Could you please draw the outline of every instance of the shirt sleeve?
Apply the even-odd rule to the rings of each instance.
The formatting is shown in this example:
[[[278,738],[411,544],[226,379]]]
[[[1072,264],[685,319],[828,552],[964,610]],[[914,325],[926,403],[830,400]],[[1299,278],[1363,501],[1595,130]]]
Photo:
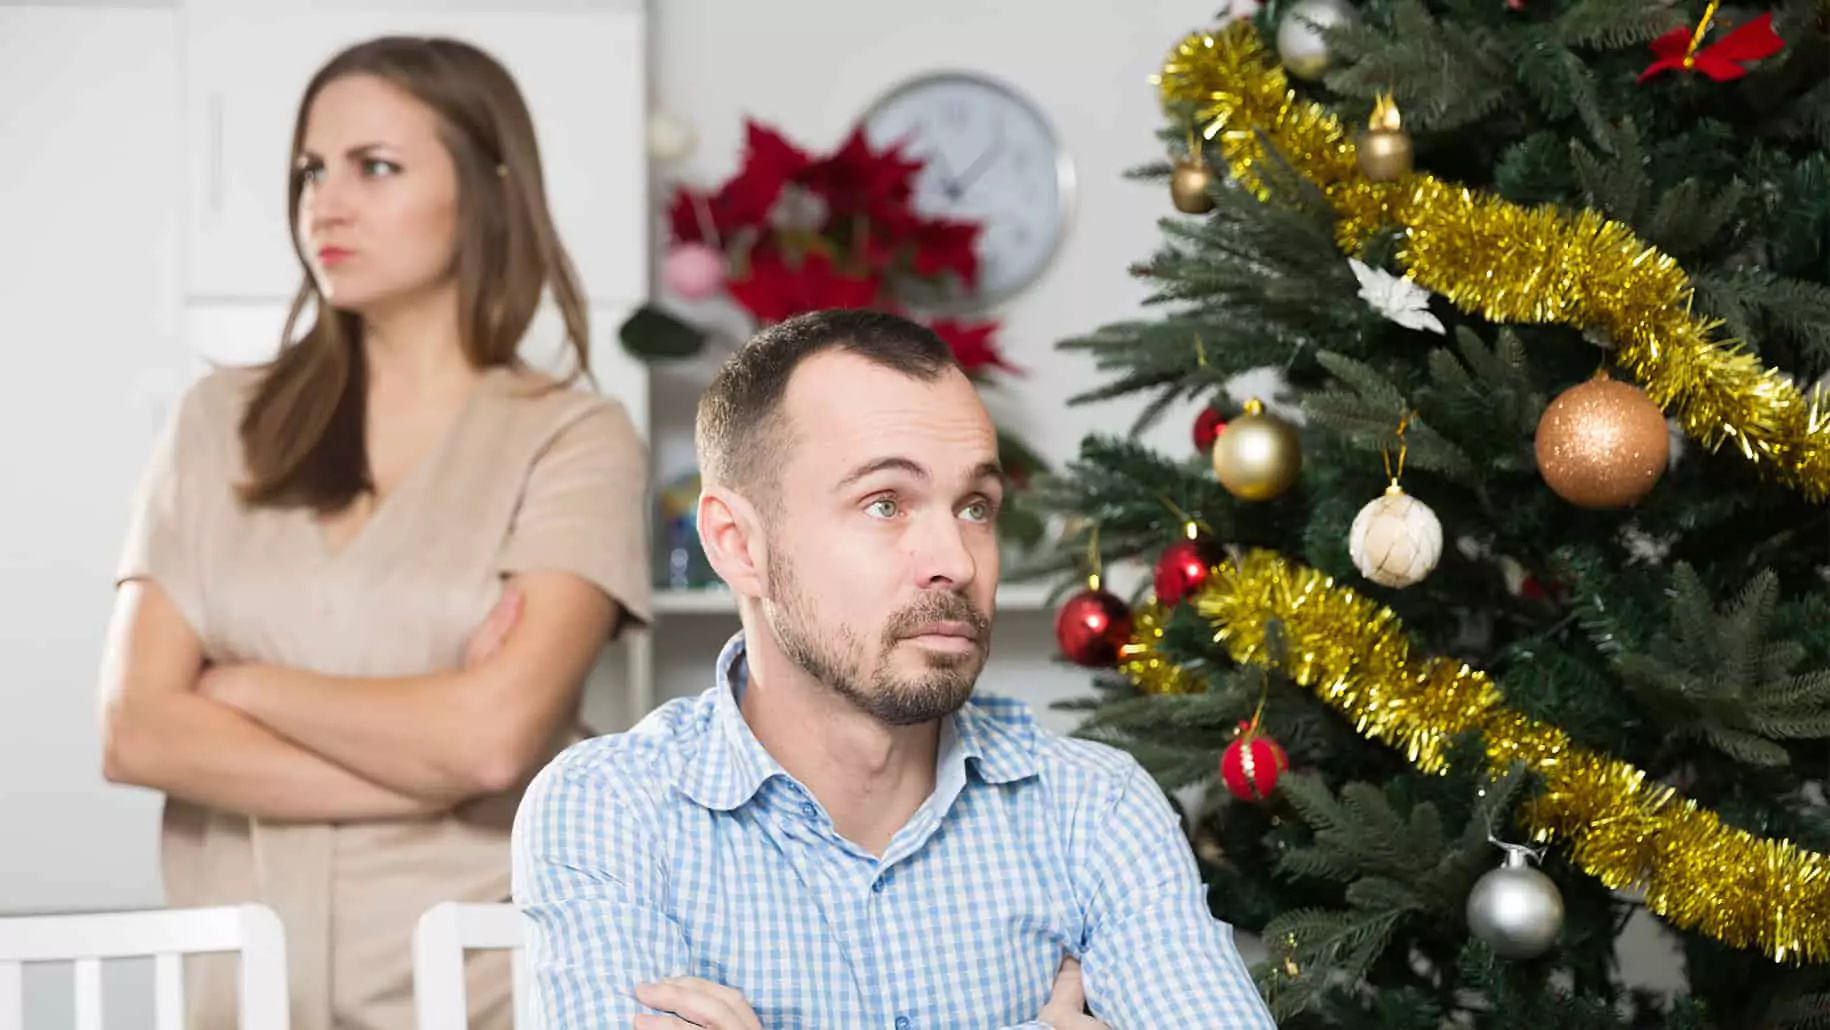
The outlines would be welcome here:
[[[187,390],[157,436],[132,497],[126,537],[116,565],[115,587],[130,581],[154,582],[171,600],[195,633],[203,632],[200,553],[197,547],[197,504],[204,485],[200,480],[204,458],[202,383]]]
[[[689,952],[682,929],[665,908],[667,876],[659,845],[661,824],[654,804],[636,784],[616,783],[598,770],[576,768],[563,756],[547,766],[531,784],[518,809],[513,832],[513,898],[524,915],[525,943],[535,1001],[547,1030],[589,1030],[630,1026],[636,1013],[659,1014],[634,999],[635,986],[689,973]]]
[[[572,573],[603,589],[634,620],[646,624],[651,618],[648,550],[648,462],[645,444],[622,406],[605,400],[570,422],[543,450],[529,473],[522,498],[498,562],[503,575],[549,568]]]
[[[1160,788],[1141,766],[1130,760],[1128,770],[1082,819],[1087,926],[1082,975],[1092,1015],[1119,1030],[1161,1027],[1212,1027],[1227,1030],[1274,1030],[1275,1023],[1234,943],[1232,927],[1214,918],[1187,839]]]

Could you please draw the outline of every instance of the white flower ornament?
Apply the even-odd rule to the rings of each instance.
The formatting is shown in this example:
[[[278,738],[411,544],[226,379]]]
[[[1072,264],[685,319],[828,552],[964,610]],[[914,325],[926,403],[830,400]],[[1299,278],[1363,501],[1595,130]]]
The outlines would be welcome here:
[[[1402,326],[1415,330],[1427,330],[1446,335],[1446,328],[1428,309],[1429,292],[1407,278],[1397,277],[1379,269],[1374,269],[1351,257],[1348,262],[1360,284],[1359,296],[1384,317]]]

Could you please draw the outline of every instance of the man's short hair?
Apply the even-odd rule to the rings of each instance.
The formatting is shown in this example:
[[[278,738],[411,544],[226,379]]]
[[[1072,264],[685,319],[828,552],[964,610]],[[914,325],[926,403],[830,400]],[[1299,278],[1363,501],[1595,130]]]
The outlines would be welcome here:
[[[809,357],[828,350],[845,351],[923,382],[934,382],[950,369],[960,368],[950,347],[929,328],[894,314],[864,309],[832,309],[796,316],[762,329],[725,362],[703,394],[696,412],[695,441],[700,472],[705,482],[731,486],[759,505],[773,507],[781,462],[790,442],[781,404],[794,371]]]

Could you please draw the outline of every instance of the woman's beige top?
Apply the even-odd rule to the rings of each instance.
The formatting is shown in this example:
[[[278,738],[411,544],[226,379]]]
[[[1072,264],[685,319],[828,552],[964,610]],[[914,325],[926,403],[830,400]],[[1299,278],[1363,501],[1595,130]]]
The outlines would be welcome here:
[[[191,388],[160,442],[140,492],[118,577],[154,579],[189,620],[211,661],[272,663],[343,676],[408,676],[458,668],[468,638],[499,597],[503,576],[535,568],[567,570],[603,588],[634,619],[649,619],[646,512],[647,456],[642,440],[620,404],[579,387],[540,393],[533,374],[500,369],[487,373],[437,448],[384,500],[356,536],[334,554],[306,510],[245,510],[231,493],[243,470],[237,427],[254,374],[245,370],[217,371]],[[439,901],[502,902],[510,900],[509,834],[519,789],[435,818],[353,824],[284,824],[166,799],[161,853],[168,906],[194,906],[259,901],[276,908],[286,929],[295,1030],[409,1030],[413,1025],[410,938],[417,916]],[[233,959],[192,959],[193,1028],[208,1030],[234,1025]],[[504,955],[479,952],[470,961],[473,1028],[509,1027],[509,968]]]

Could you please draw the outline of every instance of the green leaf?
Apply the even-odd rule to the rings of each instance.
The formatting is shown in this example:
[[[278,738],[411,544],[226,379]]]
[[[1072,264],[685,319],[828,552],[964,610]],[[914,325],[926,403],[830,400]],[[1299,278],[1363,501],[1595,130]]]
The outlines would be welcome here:
[[[704,348],[708,337],[703,331],[650,304],[644,304],[636,309],[619,327],[619,338],[629,352],[644,360],[680,360],[698,355]]]

